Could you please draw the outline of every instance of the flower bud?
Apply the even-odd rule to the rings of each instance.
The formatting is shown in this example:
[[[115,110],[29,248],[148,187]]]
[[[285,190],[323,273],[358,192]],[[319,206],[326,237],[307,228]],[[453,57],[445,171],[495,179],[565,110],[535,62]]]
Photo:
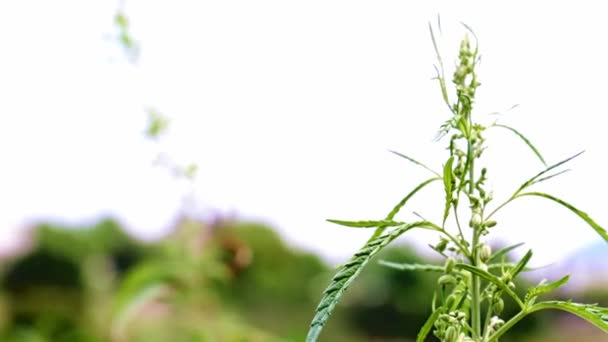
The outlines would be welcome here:
[[[497,316],[493,316],[490,320],[490,327],[494,329],[497,329],[504,325],[504,321],[498,317]]]
[[[473,228],[478,228],[481,223],[481,218],[480,214],[476,213],[474,213],[471,218],[469,224],[470,227]]]
[[[489,192],[488,192],[485,198],[485,202],[487,203],[491,201],[492,201],[493,197],[493,192],[491,191]]]
[[[444,337],[446,342],[457,342],[458,334],[458,333],[455,327],[454,326],[450,326],[446,329],[445,334],[445,336]]]
[[[446,307],[451,308],[453,306],[456,301],[456,296],[454,294],[450,294],[447,298],[445,302],[446,306]]]
[[[484,222],[484,226],[488,228],[492,228],[492,227],[496,226],[497,222],[493,220],[489,220],[489,221]]]
[[[445,264],[445,271],[446,273],[450,273],[453,271],[455,264],[455,259],[452,257],[448,257]]]
[[[493,301],[492,308],[493,312],[497,315],[498,315],[503,311],[504,307],[504,301],[501,299],[503,298],[497,298]]]
[[[485,263],[491,258],[492,252],[491,248],[490,246],[486,244],[482,244],[479,253],[479,257],[482,262]]]
[[[446,285],[455,284],[457,281],[455,277],[451,275],[442,275],[438,280],[438,285]]]

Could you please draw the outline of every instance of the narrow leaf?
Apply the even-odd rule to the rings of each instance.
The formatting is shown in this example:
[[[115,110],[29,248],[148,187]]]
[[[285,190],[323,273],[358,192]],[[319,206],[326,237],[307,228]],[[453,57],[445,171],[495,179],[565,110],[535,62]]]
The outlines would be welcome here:
[[[445,190],[445,206],[442,226],[446,224],[445,223],[449,214],[449,211],[451,207],[453,191],[452,187],[453,185],[452,172],[453,156],[451,156],[446,163],[443,170],[443,178]]]
[[[399,263],[382,260],[380,260],[379,263],[380,264],[387,267],[403,271],[414,271],[437,272],[444,272],[445,268],[442,266],[429,264],[407,263]]]
[[[520,193],[519,192],[525,188],[530,186],[536,183],[539,178],[548,172],[566,163],[584,153],[584,151],[582,151],[578,153],[557,163],[550,166],[525,182],[520,187],[516,192],[514,196],[515,196]]]
[[[488,262],[490,263],[494,261],[498,260],[504,256],[511,251],[525,244],[523,243],[520,243],[513,245],[502,248],[494,253],[491,257]]]
[[[523,310],[524,305],[521,300],[509,286],[503,282],[496,276],[486,271],[480,269],[472,265],[459,263],[460,264],[456,264],[456,267],[464,269],[481,277],[488,281],[492,282],[496,285],[506,293],[512,297]]]
[[[552,309],[566,311],[579,317],[585,320],[599,328],[608,334],[608,309],[596,305],[584,304],[560,301],[545,301],[543,302],[539,302],[528,309],[529,313],[541,310]]]
[[[550,283],[542,283],[536,286],[529,289],[527,295],[526,293],[526,298],[525,302],[529,304],[529,302],[534,300],[537,297],[541,295],[546,293],[551,292],[564,285],[567,283],[570,277],[568,274],[560,279],[554,282]]]
[[[392,221],[395,216],[407,202],[411,198],[420,190],[427,185],[433,182],[442,179],[438,177],[434,177],[425,181],[421,183],[403,198],[391,211],[387,216],[385,220]],[[387,226],[378,226],[374,233],[371,237],[370,240],[374,239],[382,234],[386,230]]]
[[[359,274],[363,268],[373,256],[383,249],[387,245],[399,236],[407,231],[416,227],[425,225],[427,222],[422,221],[403,225],[384,235],[370,241],[346,263],[342,266],[333,278],[330,284],[324,292],[311,323],[306,340],[308,342],[312,342],[316,341],[334,308],[351,283]]]
[[[539,159],[545,166],[547,165],[544,159],[541,154],[535,146],[531,143],[529,139],[525,137],[522,133],[517,130],[516,129],[506,125],[498,124],[494,124],[494,125],[490,127],[498,127],[506,129],[512,132],[524,141],[528,147],[532,150]]]
[[[436,78],[439,82],[442,94],[442,98],[448,107],[453,113],[453,109],[451,107],[447,91],[444,74],[444,68],[442,59],[434,33],[433,28],[429,22],[429,29],[432,41],[433,46],[435,51],[437,60],[439,64],[439,67],[435,66],[436,71],[437,75]]]
[[[588,214],[578,209],[572,205],[558,198],[548,194],[539,192],[528,192],[519,194],[518,197],[525,196],[536,196],[545,198],[556,202],[567,208],[573,212],[582,219],[594,229],[604,240],[608,242],[608,232],[598,224],[594,220],[590,218]]]
[[[533,253],[532,254],[532,250],[528,250],[528,252],[522,258],[515,267],[513,267],[510,272],[513,279],[514,278],[521,272],[525,269],[525,267],[531,258]]]
[[[433,327],[435,322],[439,316],[443,313],[444,313],[445,309],[443,307],[433,311],[433,313],[429,316],[427,320],[419,332],[417,336],[416,342],[424,342],[427,336]]]
[[[570,169],[565,169],[567,170],[563,170],[545,177],[537,179],[535,182],[535,183],[539,183],[550,179],[554,177],[556,177],[560,175],[570,171]]]
[[[379,260],[379,264],[390,268],[402,271],[413,271],[436,272],[444,272],[445,268],[444,266],[428,264],[408,263],[400,263],[383,260]],[[516,264],[502,263],[498,263],[494,264],[489,264],[487,269],[495,269],[505,267],[514,267]],[[529,269],[524,269],[523,271],[531,270]]]
[[[420,190],[427,185],[433,182],[441,179],[442,178],[435,177],[427,180],[421,183],[403,198],[391,211],[388,215],[387,214],[386,220],[392,220],[395,216],[406,203],[411,198]]]
[[[439,173],[438,173],[429,167],[422,163],[408,156],[396,151],[390,150],[388,151],[407,160],[417,165],[422,167],[431,172],[437,176],[440,177]]]
[[[400,226],[406,224],[403,222],[397,222],[390,220],[386,220],[372,221],[374,220],[366,221],[347,221],[331,219],[327,219],[327,221],[333,223],[344,226],[348,227],[357,228],[362,228],[385,227],[389,227]]]

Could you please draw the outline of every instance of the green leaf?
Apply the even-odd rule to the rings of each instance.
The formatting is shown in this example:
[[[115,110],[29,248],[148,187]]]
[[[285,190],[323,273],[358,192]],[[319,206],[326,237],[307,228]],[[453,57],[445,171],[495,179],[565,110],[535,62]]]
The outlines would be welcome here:
[[[407,202],[411,198],[420,190],[429,184],[433,182],[442,179],[438,177],[434,177],[425,181],[421,183],[403,198],[391,211],[387,216],[385,220],[392,221],[396,215]],[[368,241],[374,239],[382,234],[388,226],[379,226],[374,233]]]
[[[531,306],[528,310],[530,313],[541,310],[549,309],[553,309],[565,311],[575,315],[585,320],[599,328],[608,334],[608,309],[606,308],[600,307],[594,304],[584,304],[560,301],[543,301]]]
[[[439,69],[436,65],[435,67],[437,75],[435,79],[439,80],[443,100],[451,111],[453,111],[451,107],[450,102],[448,97],[444,74],[444,68],[442,59],[434,33],[433,28],[429,22],[429,29],[433,45],[439,65]]]
[[[410,199],[420,190],[427,185],[433,182],[442,179],[437,177],[433,177],[421,183],[416,187],[401,200],[391,211],[388,215],[387,214],[386,220],[392,220],[395,216],[400,210],[407,202]]]
[[[346,263],[342,266],[333,278],[330,284],[324,292],[311,323],[306,340],[308,342],[312,342],[316,341],[336,305],[351,283],[359,274],[363,268],[371,259],[375,255],[396,238],[407,231],[416,227],[423,226],[428,223],[424,221],[420,221],[412,224],[405,224],[384,235],[378,237],[370,241]]]
[[[390,150],[388,151],[407,160],[417,165],[422,167],[431,172],[437,176],[440,177],[439,173],[433,170],[429,167],[422,163],[410,157],[399,152],[393,151],[394,150]]]
[[[390,268],[402,271],[413,271],[436,272],[444,272],[446,267],[439,265],[428,264],[408,263],[401,263],[388,261],[384,260],[380,260],[379,264]],[[488,269],[495,269],[507,267],[514,267],[516,264],[508,263],[496,263],[492,264],[488,264]],[[533,269],[526,268],[522,271],[529,271]]]
[[[161,283],[166,283],[171,281],[177,279],[178,269],[174,263],[168,262],[147,262],[139,265],[128,272],[121,282],[114,301],[114,312],[122,311],[125,306],[128,306],[130,301],[141,291],[151,286]]]
[[[425,323],[419,332],[417,336],[416,342],[424,342],[427,336],[433,327],[435,322],[439,316],[443,313],[444,313],[445,309],[443,307],[436,310],[430,315]]]
[[[429,264],[407,263],[399,263],[382,260],[380,260],[378,264],[391,268],[403,271],[414,271],[437,272],[445,272],[445,268],[442,266]]]
[[[488,281],[492,282],[496,285],[506,293],[512,297],[523,310],[524,304],[514,291],[506,284],[502,281],[496,276],[486,271],[480,269],[474,266],[467,264],[458,263],[454,266],[458,268],[464,269],[481,277]]]
[[[590,218],[588,214],[578,209],[572,205],[558,198],[548,194],[539,192],[529,192],[525,193],[518,194],[518,197],[527,196],[536,196],[545,198],[556,202],[567,208],[573,212],[582,219],[594,229],[604,240],[608,242],[608,235],[607,231],[598,224],[592,219]]]
[[[566,169],[542,178],[537,179],[534,183],[539,183],[550,179],[554,177],[556,177],[560,175],[570,171],[570,169]]]
[[[163,294],[167,292],[166,284],[160,283],[156,283],[142,289],[138,293],[133,293],[127,305],[117,312],[111,323],[111,333],[115,338],[120,337],[124,337],[125,331],[130,322],[136,318],[145,305],[158,298]]]
[[[495,124],[490,127],[498,127],[503,128],[509,130],[515,134],[525,142],[528,147],[532,150],[542,163],[546,166],[546,163],[540,152],[538,150],[530,141],[530,140],[517,130],[509,126],[500,124]]]
[[[169,126],[169,122],[168,118],[155,109],[151,108],[147,109],[148,115],[148,126],[146,130],[146,135],[151,138],[158,138],[167,131]]]
[[[112,312],[112,330],[113,334],[120,334],[126,327],[129,322],[134,319],[140,309],[147,303],[153,300],[166,291],[166,286],[177,279],[178,275],[178,268],[174,263],[168,262],[148,262],[137,266],[129,271],[120,283],[117,293],[114,297]]]
[[[532,250],[528,250],[528,251],[516,265],[512,268],[510,272],[512,280],[514,278],[521,272],[525,269],[525,267],[531,258],[533,253],[532,254]]]
[[[592,304],[585,304],[573,303],[570,301],[543,301],[527,307],[509,320],[493,334],[489,337],[488,342],[496,341],[519,321],[529,314],[537,311],[551,309],[566,311],[586,320],[608,334],[608,309]]]
[[[551,292],[564,285],[567,283],[570,277],[568,274],[560,279],[554,282],[546,284],[544,280],[538,285],[529,289],[526,295],[525,302],[529,304],[537,297],[541,295],[546,293]]]
[[[581,155],[585,151],[582,151],[578,153],[557,163],[552,165],[548,167],[544,170],[540,172],[522,184],[520,187],[515,193],[514,197],[522,190],[538,182],[539,182],[539,178],[548,172],[560,166]],[[545,180],[550,178],[554,176],[550,176],[545,178],[541,180]]]
[[[505,255],[511,251],[523,245],[525,243],[520,243],[502,248],[494,253],[489,260],[488,263],[498,260]]]
[[[327,219],[327,221],[333,223],[344,226],[348,227],[357,228],[362,228],[385,227],[389,227],[400,226],[406,224],[403,222],[396,222],[391,220],[369,221],[345,221],[341,220]]]
[[[443,222],[442,227],[445,223],[449,214],[449,211],[451,207],[452,202],[453,188],[452,169],[453,159],[452,155],[447,161],[444,167],[443,172],[443,178],[445,190],[445,206],[443,218]]]
[[[115,22],[116,25],[122,30],[126,30],[128,27],[128,20],[125,14],[121,12],[117,12],[114,18]]]

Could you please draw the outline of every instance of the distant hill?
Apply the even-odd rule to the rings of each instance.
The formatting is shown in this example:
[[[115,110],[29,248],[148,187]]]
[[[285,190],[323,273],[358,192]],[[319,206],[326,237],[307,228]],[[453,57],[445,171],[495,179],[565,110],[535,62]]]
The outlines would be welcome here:
[[[566,257],[559,263],[549,268],[547,272],[544,272],[544,276],[553,278],[562,276],[566,274],[571,274],[570,280],[564,289],[568,292],[587,291],[603,289],[608,288],[608,245],[603,241],[599,241],[583,248],[573,253]]]

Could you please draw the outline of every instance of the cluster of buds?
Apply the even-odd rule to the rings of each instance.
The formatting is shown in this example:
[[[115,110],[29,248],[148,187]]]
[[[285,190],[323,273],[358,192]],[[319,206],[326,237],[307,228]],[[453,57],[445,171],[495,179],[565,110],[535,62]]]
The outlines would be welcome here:
[[[491,317],[490,322],[487,328],[489,334],[492,334],[506,323],[503,320],[496,316],[492,316],[494,317]]]
[[[458,99],[458,102],[464,106],[470,108],[472,104],[472,99],[474,98],[476,89],[480,84],[477,79],[474,69],[477,62],[477,49],[472,50],[468,37],[465,37],[461,43],[459,54],[459,63],[453,76],[453,82],[456,86]],[[458,108],[454,108],[454,112],[459,112]]]
[[[465,313],[461,311],[452,311],[445,314],[441,314],[435,322],[435,329],[434,333],[441,341],[450,342],[464,342],[473,341],[463,333],[463,328],[466,324],[467,317]]]

